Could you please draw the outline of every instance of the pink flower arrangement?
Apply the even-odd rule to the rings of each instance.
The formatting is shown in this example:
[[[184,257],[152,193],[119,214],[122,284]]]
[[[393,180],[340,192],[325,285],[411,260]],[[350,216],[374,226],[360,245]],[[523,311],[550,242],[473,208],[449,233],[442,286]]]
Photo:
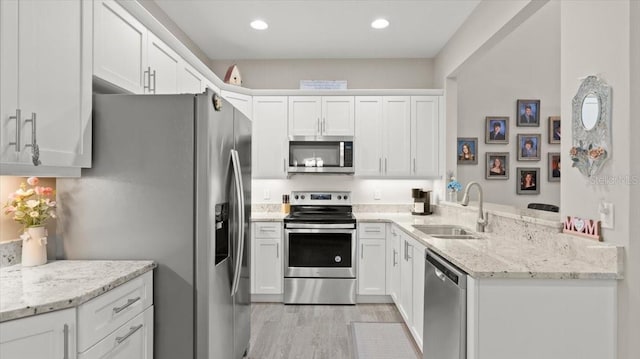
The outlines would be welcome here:
[[[32,227],[43,226],[49,218],[56,218],[55,209],[56,203],[52,198],[54,195],[54,190],[50,187],[38,186],[40,180],[36,177],[31,177],[27,179],[27,183],[21,183],[20,188],[8,196],[8,200],[3,207],[5,215],[11,215],[15,221],[20,222],[25,228]],[[32,187],[27,188],[27,184]]]

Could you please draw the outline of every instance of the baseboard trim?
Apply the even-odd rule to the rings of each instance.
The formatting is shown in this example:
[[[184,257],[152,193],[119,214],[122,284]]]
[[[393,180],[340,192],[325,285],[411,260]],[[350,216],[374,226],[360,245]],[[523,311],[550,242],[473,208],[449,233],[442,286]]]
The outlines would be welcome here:
[[[393,300],[390,295],[357,295],[356,298],[356,302],[359,304],[382,304],[393,303]]]
[[[282,303],[283,301],[283,294],[251,294],[251,302],[269,302]]]

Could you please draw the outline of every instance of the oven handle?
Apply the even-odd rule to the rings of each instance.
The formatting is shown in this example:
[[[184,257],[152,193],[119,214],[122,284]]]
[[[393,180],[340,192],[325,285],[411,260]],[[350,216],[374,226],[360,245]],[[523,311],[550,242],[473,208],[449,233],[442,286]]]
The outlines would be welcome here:
[[[350,223],[342,224],[320,224],[298,223],[285,223],[285,229],[323,229],[321,230],[328,229],[348,229],[355,230],[356,228],[355,224],[348,224]]]
[[[286,234],[293,233],[316,233],[325,234],[323,233],[332,234],[341,233],[348,234],[352,235],[355,234],[355,229],[290,229],[288,228],[284,230]]]

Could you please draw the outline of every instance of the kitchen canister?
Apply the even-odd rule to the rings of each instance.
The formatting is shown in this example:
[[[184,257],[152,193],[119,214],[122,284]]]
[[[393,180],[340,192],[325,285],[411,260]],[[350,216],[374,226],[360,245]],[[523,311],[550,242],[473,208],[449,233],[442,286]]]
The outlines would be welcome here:
[[[44,226],[40,226],[36,227],[28,227],[21,236],[22,240],[22,251],[21,262],[23,267],[29,267],[41,265],[47,263],[47,232]]]

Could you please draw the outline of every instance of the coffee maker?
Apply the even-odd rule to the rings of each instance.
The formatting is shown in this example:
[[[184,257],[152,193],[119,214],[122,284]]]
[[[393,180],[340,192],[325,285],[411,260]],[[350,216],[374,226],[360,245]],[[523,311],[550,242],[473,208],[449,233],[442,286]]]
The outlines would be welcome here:
[[[412,188],[412,197],[414,201],[412,215],[428,215],[432,214],[430,203],[431,205],[430,196],[431,190],[424,191],[419,188]]]

